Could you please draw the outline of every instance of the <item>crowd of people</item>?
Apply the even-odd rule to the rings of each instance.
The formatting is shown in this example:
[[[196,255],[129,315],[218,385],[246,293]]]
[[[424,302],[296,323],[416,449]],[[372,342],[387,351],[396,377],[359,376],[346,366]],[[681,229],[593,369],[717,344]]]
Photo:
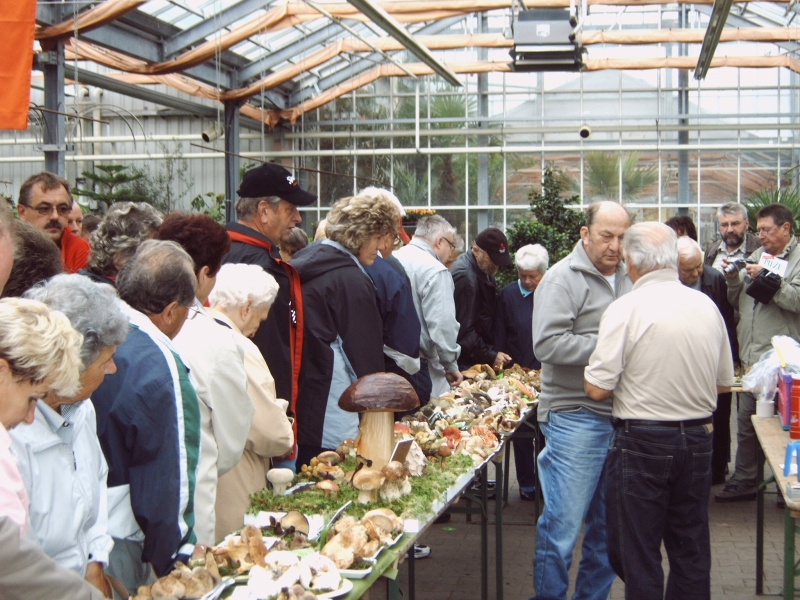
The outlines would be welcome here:
[[[537,598],[566,598],[574,546],[585,524],[575,598],[606,598],[617,575],[625,581],[627,598],[663,597],[662,540],[671,561],[667,598],[708,598],[710,563],[707,502],[712,484],[724,483],[729,461],[731,394],[735,364],[752,367],[777,333],[800,335],[800,259],[789,209],[773,204],[760,210],[755,238],[742,205],[726,204],[719,211],[720,241],[701,251],[692,219],[631,225],[627,210],[612,201],[591,204],[574,250],[551,268],[547,249],[535,243],[512,252],[505,234],[494,226],[479,232],[466,252],[453,226],[438,214],[421,218],[410,240],[400,224],[405,209],[391,192],[371,187],[335,203],[310,244],[298,208],[317,203],[281,165],[266,163],[243,174],[233,222],[224,227],[206,215],[178,213],[163,216],[146,203],[119,203],[100,218],[82,214],[65,180],[48,172],[29,177],[19,192],[18,219],[0,213],[0,448],[0,595],[5,598],[100,598],[135,590],[242,525],[250,494],[263,490],[270,467],[297,469],[318,454],[358,434],[358,416],[337,406],[342,392],[360,376],[387,371],[406,378],[424,402],[463,382],[462,371],[475,363],[541,369],[542,389],[536,414],[546,444],[536,460],[534,439],[513,441],[521,500],[533,500],[540,486],[546,506],[537,526],[533,582]],[[755,498],[756,443],[749,420],[756,400],[740,393],[736,469],[716,499],[722,503]],[[12,570],[22,558],[49,571],[31,587]],[[515,266],[519,277],[500,291],[494,277],[499,268]],[[776,285],[760,259],[764,254],[784,263]],[[772,284],[754,300],[753,286],[771,277]]]

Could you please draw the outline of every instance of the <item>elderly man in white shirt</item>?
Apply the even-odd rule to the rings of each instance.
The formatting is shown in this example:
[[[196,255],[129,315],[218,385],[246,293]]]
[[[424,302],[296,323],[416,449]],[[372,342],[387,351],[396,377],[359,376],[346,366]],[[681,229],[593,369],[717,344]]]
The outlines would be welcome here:
[[[464,379],[456,364],[461,350],[456,341],[460,325],[455,317],[454,283],[450,272],[444,264],[455,246],[453,242],[455,230],[445,219],[438,215],[421,218],[410,243],[394,253],[410,278],[414,304],[421,323],[420,355],[427,361],[432,383],[431,397],[437,397],[448,390],[451,385],[457,385]]]
[[[628,275],[634,283],[632,291],[612,303],[601,318],[596,347],[584,372],[586,393],[593,401],[611,400],[615,433],[606,464],[606,490],[608,550],[610,564],[625,583],[625,599],[662,598],[668,600],[709,599],[711,556],[708,517],[708,504],[711,484],[712,418],[718,393],[730,390],[734,377],[732,356],[725,323],[715,304],[704,294],[682,285],[678,276],[677,235],[661,223],[638,223],[626,231],[623,246]],[[671,566],[665,594],[661,547],[663,541]]]
[[[74,571],[108,594],[104,576],[109,554],[114,544],[107,530],[108,517],[106,480],[108,468],[96,434],[96,417],[92,403],[86,401],[102,382],[105,376],[116,371],[113,357],[117,346],[124,341],[128,330],[128,320],[120,310],[120,302],[112,287],[94,282],[81,275],[58,275],[41,286],[28,290],[26,297],[39,301],[65,314],[74,328],[82,335],[80,390],[72,397],[63,397],[52,391],[37,403],[34,421],[29,427],[18,427],[11,432],[14,450],[29,499],[30,527],[26,536],[41,546],[46,553],[63,567]]]

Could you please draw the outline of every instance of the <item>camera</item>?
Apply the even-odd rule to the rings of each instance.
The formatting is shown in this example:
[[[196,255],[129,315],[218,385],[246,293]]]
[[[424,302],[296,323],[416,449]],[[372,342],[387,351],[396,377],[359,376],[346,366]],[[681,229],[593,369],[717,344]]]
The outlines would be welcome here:
[[[732,275],[737,272],[742,270],[747,264],[744,259],[737,259],[728,265],[722,272],[726,275]]]
[[[579,130],[579,134],[581,138],[585,139],[590,137],[592,132],[591,128],[587,125],[582,125]]]

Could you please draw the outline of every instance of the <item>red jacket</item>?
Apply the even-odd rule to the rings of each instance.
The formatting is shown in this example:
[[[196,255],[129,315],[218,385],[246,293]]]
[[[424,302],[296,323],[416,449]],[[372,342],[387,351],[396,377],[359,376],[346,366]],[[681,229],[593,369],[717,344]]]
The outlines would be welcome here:
[[[83,239],[74,235],[68,227],[64,227],[61,241],[61,249],[62,261],[66,273],[77,273],[78,270],[86,267],[90,251],[90,245]]]

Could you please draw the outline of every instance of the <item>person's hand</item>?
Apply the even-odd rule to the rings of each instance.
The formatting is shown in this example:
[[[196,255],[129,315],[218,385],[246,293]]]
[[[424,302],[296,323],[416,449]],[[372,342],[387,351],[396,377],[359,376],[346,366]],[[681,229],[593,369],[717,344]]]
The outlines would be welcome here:
[[[446,379],[451,386],[456,386],[460,384],[463,380],[463,374],[459,371],[454,371],[454,372],[446,374]]]
[[[723,274],[726,278],[731,279],[739,277],[739,271],[735,270],[732,274],[724,270],[731,264],[727,259],[728,258],[723,258],[721,262],[722,269]]]
[[[113,598],[112,591],[105,577],[103,566],[101,563],[95,562],[90,562],[87,567],[85,578],[86,581],[102,592],[106,598]]]
[[[761,265],[757,264],[747,264],[745,268],[747,272],[751,279],[755,279],[760,271],[761,271],[765,268]]]
[[[494,371],[502,370],[504,364],[511,362],[512,358],[507,354],[502,352],[498,352],[494,361],[493,365]]]

